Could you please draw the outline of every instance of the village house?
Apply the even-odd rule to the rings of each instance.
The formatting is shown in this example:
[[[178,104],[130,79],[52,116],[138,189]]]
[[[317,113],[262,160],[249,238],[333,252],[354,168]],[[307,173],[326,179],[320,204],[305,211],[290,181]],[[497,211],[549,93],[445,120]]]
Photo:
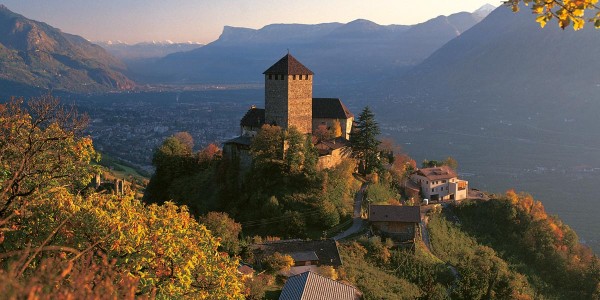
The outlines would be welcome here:
[[[281,300],[353,300],[360,299],[361,295],[357,288],[343,283],[341,283],[313,272],[308,271],[288,278],[283,288],[279,298]]]
[[[419,225],[421,221],[420,206],[379,205],[369,205],[368,216],[368,220],[373,231],[377,234],[383,237],[388,237],[398,242],[412,242],[420,236]]]
[[[278,126],[285,130],[293,126],[302,133],[315,135],[324,130],[333,134],[324,139],[312,139],[319,153],[318,168],[322,169],[334,167],[348,154],[348,141],[354,120],[354,116],[347,108],[339,98],[313,98],[312,94],[314,73],[289,54],[287,54],[264,72],[265,88],[265,108],[251,107],[242,118],[240,124],[240,136],[224,142],[224,153],[227,157],[239,159],[241,165],[246,167],[251,164],[250,146],[254,138],[265,124]]]
[[[332,239],[322,240],[304,240],[295,239],[291,240],[285,240],[269,242],[252,246],[255,258],[259,261],[264,257],[272,255],[276,252],[291,256],[294,261],[294,265],[285,275],[295,275],[307,271],[317,271],[317,266],[330,266],[336,268],[340,267],[342,263],[336,241]]]
[[[468,198],[468,181],[458,179],[456,172],[447,166],[440,166],[442,167],[423,168],[417,170],[410,175],[410,182],[406,185],[410,189],[418,189],[423,197],[432,201],[455,200],[462,200]]]

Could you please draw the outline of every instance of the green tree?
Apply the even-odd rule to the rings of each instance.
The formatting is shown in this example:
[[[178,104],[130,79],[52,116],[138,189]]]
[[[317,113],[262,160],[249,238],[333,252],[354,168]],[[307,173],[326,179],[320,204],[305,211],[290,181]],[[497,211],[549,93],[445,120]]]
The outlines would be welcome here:
[[[261,165],[267,163],[271,164],[274,163],[281,163],[283,156],[283,133],[281,127],[265,124],[254,138],[251,145],[251,152],[255,165]]]
[[[367,105],[358,117],[357,123],[350,136],[350,143],[352,150],[352,156],[358,160],[363,174],[368,174],[382,170],[382,166],[379,154],[379,148],[380,142],[378,138],[380,131],[379,127],[375,120],[375,117]]]
[[[170,199],[169,188],[173,181],[184,176],[193,174],[197,165],[193,156],[192,151],[188,144],[180,137],[172,136],[164,140],[161,146],[156,149],[153,156],[152,163],[155,167],[155,172],[151,178],[144,194],[144,201],[151,203],[161,203]]]
[[[305,136],[301,133],[294,127],[290,127],[286,132],[285,137],[285,144],[287,145],[287,149],[285,151],[285,162],[287,171],[293,174],[299,174],[303,170],[305,161]]]

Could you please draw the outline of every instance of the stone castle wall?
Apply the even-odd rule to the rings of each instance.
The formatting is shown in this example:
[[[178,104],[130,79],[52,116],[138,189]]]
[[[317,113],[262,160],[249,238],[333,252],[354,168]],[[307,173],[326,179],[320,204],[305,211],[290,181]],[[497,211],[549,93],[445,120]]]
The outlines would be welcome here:
[[[288,121],[288,107],[287,103],[288,85],[284,75],[265,75],[265,123],[270,125],[274,123],[282,127],[287,127]]]
[[[275,123],[279,126],[286,129],[293,125],[302,133],[312,133],[312,75],[265,75],[265,123],[270,124]]]
[[[294,126],[302,133],[308,134],[312,133],[312,75],[308,75],[308,79],[306,79],[305,75],[288,75],[288,117],[289,115],[287,127]]]

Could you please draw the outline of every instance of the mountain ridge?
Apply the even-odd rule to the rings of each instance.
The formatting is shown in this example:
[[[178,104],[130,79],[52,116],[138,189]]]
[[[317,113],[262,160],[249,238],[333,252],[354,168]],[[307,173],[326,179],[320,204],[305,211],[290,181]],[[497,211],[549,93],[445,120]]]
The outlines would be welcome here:
[[[258,29],[225,26],[219,39],[201,48],[186,52],[171,54],[161,59],[129,65],[131,76],[141,81],[152,82],[191,83],[255,82],[260,80],[254,74],[260,74],[264,65],[268,65],[273,57],[277,57],[289,50],[299,57],[304,63],[313,67],[316,74],[328,81],[323,84],[353,84],[357,82],[375,81],[387,75],[402,73],[410,67],[423,60],[438,48],[481,20],[479,16],[469,13],[460,13],[447,16],[440,16],[417,25],[380,25],[370,21],[359,19],[345,24],[339,23],[324,23],[312,25],[302,24],[271,24]]]
[[[79,36],[66,33],[45,23],[32,20],[11,11],[5,6],[0,6],[0,13],[0,75],[1,79],[31,86],[35,88],[51,90],[62,90],[74,92],[92,92],[116,90],[130,90],[136,85],[120,72],[126,71],[126,66],[120,61],[109,54],[99,46],[91,43]]]

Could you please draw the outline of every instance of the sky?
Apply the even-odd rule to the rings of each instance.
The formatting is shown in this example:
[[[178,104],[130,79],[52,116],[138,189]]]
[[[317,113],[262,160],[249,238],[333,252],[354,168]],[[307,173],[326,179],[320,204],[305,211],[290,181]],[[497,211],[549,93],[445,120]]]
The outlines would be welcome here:
[[[28,18],[45,22],[66,32],[79,35],[91,41],[121,41],[129,43],[148,41],[164,41],[185,42],[190,41],[208,43],[217,39],[225,25],[258,29],[266,25],[276,23],[292,23],[313,24],[329,22],[339,22],[346,23],[356,19],[366,19],[383,25],[394,24],[410,25],[422,22],[440,15],[447,15],[462,11],[473,11],[487,3],[499,7],[501,0],[331,0],[145,0],[0,0],[9,9]]]

